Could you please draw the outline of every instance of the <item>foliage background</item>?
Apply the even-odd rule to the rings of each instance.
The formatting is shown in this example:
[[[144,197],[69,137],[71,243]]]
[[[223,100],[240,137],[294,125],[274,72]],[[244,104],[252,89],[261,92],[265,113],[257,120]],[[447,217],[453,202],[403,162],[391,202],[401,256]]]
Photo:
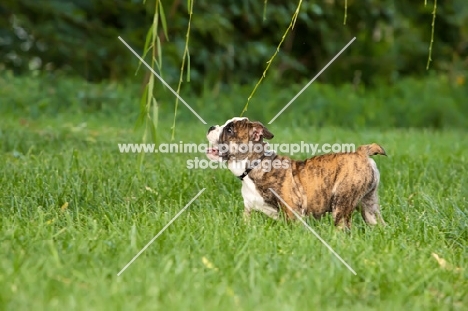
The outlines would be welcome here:
[[[320,81],[330,83],[344,83],[359,80],[367,84],[381,82],[391,83],[406,75],[425,75],[431,32],[433,2],[394,0],[347,0],[347,18],[344,26],[345,2],[335,0],[303,1],[297,23],[285,42],[275,63],[272,79],[282,83],[310,78],[319,70],[355,35],[358,39],[345,55],[345,60],[337,62],[323,74]],[[71,1],[53,0],[30,1],[26,0],[5,0],[0,5],[0,13],[7,18],[0,19],[0,57],[4,67],[19,73],[27,72],[31,67],[46,70],[58,69],[83,76],[91,81],[123,79],[135,72],[135,59],[116,37],[120,36],[141,52],[154,11],[154,1],[128,0],[75,0]],[[199,87],[204,83],[251,83],[259,77],[281,38],[297,5],[295,1],[268,1],[265,8],[265,1],[211,0],[196,0],[194,4],[190,43],[192,87]],[[439,1],[436,20],[432,69],[455,75],[467,67],[468,45],[468,8],[464,0],[454,0],[449,2]],[[160,29],[163,58],[163,71],[169,83],[177,80],[188,21],[187,1],[169,0],[162,2],[168,27],[168,42]]]
[[[417,1],[348,0],[346,12],[344,0],[303,1],[296,25],[286,38],[266,77],[249,107],[248,116],[262,120],[274,117],[267,112],[276,114],[354,35],[358,39],[342,54],[294,104],[294,110],[281,117],[290,124],[334,125],[348,127],[467,127],[468,106],[464,99],[468,94],[466,79],[468,72],[468,9],[463,0],[438,3],[434,32],[434,41],[430,69],[426,71],[433,20],[433,2]],[[97,112],[107,109],[137,116],[139,103],[150,74],[143,66],[136,75],[139,60],[116,38],[120,36],[142,55],[148,29],[153,19],[155,1],[125,0],[81,1],[43,0],[39,1],[7,0],[0,3],[0,12],[5,18],[0,19],[0,66],[3,70],[1,95],[4,103],[0,110],[15,111],[35,116],[45,111],[56,112],[73,107],[76,111]],[[196,109],[203,110],[205,119],[215,123],[224,118],[239,114],[253,87],[260,77],[291,19],[298,3],[289,1],[242,1],[232,0],[195,0],[193,8],[189,45],[190,65],[190,83],[185,77],[180,94]],[[167,27],[167,38],[162,27],[157,28],[161,49],[157,51],[162,66],[156,69],[174,89],[177,84],[185,45],[188,17],[188,1],[169,0],[161,2]],[[154,92],[162,119],[172,119],[174,96],[157,81]],[[192,120],[194,116],[183,107],[177,116],[178,120]],[[28,95],[16,92],[21,84],[28,89]]]

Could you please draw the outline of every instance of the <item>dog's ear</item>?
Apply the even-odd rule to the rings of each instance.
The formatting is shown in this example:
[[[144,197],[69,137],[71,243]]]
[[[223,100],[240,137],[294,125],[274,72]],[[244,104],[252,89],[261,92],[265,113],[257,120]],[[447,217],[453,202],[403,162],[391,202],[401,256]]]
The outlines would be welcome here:
[[[273,138],[274,136],[264,125],[259,122],[253,122],[252,124],[251,133],[250,137],[252,141],[261,141],[262,138],[268,139],[268,140]]]

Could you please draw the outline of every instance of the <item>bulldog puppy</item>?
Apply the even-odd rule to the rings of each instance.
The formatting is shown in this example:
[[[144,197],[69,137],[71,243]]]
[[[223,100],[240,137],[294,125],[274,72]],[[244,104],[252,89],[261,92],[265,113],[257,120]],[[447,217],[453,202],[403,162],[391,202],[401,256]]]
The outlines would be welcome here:
[[[223,161],[223,160],[219,155],[219,139],[220,135],[226,124],[227,124],[234,121],[248,119],[244,117],[235,117],[231,119],[226,121],[224,125],[218,126],[220,125],[216,125],[212,126],[208,129],[207,138],[209,142],[209,146],[207,149],[206,154],[209,159],[213,161]]]
[[[352,212],[356,209],[357,205],[361,202],[361,214],[367,224],[374,225],[378,223],[386,225],[380,213],[377,191],[380,177],[376,164],[369,156],[376,155],[387,155],[381,146],[374,144],[360,146],[356,152],[329,154],[317,156],[301,161],[296,161],[268,150],[267,144],[263,139],[271,139],[275,136],[259,122],[253,122],[246,118],[234,118],[229,120],[222,126],[213,126],[208,129],[207,137],[211,145],[207,152],[208,158],[215,161],[227,161],[228,167],[232,173],[242,180],[242,194],[244,201],[244,214],[248,217],[253,209],[261,211],[271,217],[276,219],[281,209],[291,219],[296,218],[290,208],[302,216],[313,215],[316,219],[331,211],[336,226],[350,228]],[[280,196],[287,206],[273,193],[270,189]],[[246,151],[245,146],[250,146]]]

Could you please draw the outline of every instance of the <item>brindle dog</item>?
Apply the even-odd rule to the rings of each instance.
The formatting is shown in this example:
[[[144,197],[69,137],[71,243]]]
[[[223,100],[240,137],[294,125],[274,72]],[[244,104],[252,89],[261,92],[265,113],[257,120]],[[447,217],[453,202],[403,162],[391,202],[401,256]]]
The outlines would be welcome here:
[[[377,155],[386,155],[384,149],[377,144],[364,145],[359,147],[356,152],[327,154],[313,157],[302,161],[296,161],[272,152],[265,152],[267,143],[263,139],[272,139],[274,135],[264,126],[259,122],[253,122],[246,118],[234,118],[226,122],[222,127],[216,126],[211,127],[207,136],[214,147],[209,150],[209,156],[212,160],[217,156],[228,162],[229,169],[242,180],[242,194],[244,199],[245,215],[249,216],[252,210],[259,210],[274,218],[278,217],[280,209],[291,219],[295,217],[290,208],[302,216],[310,215],[319,218],[327,212],[331,212],[336,226],[350,228],[352,213],[360,202],[362,218],[370,225],[385,224],[380,212],[377,193],[380,175],[375,162],[368,156]],[[254,146],[246,152],[241,149],[240,145],[249,145]],[[287,206],[273,193],[270,189],[280,196]],[[217,145],[223,146],[223,150],[218,149]]]

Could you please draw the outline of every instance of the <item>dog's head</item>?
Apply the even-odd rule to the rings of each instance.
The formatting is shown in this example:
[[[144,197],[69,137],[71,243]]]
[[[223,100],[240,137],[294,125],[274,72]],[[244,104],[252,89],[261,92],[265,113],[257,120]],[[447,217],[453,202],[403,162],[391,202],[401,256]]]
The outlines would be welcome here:
[[[220,153],[219,148],[219,139],[222,132],[226,125],[231,122],[242,120],[248,118],[244,118],[236,117],[231,119],[230,119],[225,122],[224,125],[217,125],[211,126],[208,130],[207,134],[207,138],[209,142],[209,148],[208,148],[206,153],[208,158],[213,161],[222,161],[222,159],[219,153]]]
[[[226,160],[232,157],[239,159],[243,159],[248,157],[252,150],[258,150],[258,153],[262,153],[266,150],[263,150],[265,146],[264,139],[272,139],[274,136],[264,125],[256,121],[251,121],[247,118],[234,118],[229,120],[222,126],[213,126],[208,130],[207,137],[212,147],[208,149],[207,154],[208,158],[215,161]],[[261,148],[254,148],[259,146]]]

